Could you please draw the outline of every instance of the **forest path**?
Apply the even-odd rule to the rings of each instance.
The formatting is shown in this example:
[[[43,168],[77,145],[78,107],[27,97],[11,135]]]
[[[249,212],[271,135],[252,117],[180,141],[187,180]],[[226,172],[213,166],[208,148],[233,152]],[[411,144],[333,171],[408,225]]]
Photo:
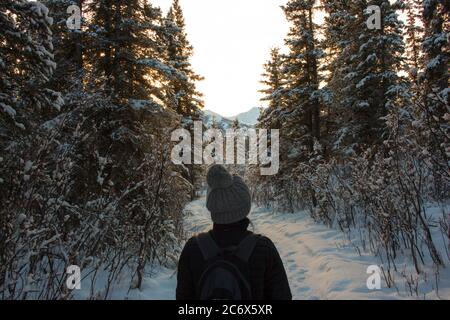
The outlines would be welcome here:
[[[365,284],[368,276],[366,272],[368,265],[377,264],[375,257],[368,255],[360,256],[339,231],[316,223],[304,212],[291,213],[274,213],[254,205],[250,216],[255,232],[269,237],[275,244],[283,261],[288,277],[294,299],[366,299],[395,298],[394,293],[391,289],[369,290]],[[208,230],[211,226],[210,214],[206,208],[204,196],[188,204],[185,209],[188,215],[186,219],[185,226],[189,237],[194,234]],[[161,294],[171,294],[162,298],[173,298],[174,291],[176,284],[176,276],[167,270],[158,277],[166,285],[158,285]],[[159,283],[158,279],[152,279],[153,284]]]
[[[399,290],[402,294],[398,293],[396,289],[387,288],[382,279],[380,290],[369,290],[365,284],[370,274],[366,274],[368,266],[380,264],[378,259],[369,253],[358,254],[355,248],[340,231],[320,224],[313,221],[306,212],[286,213],[277,213],[254,205],[249,217],[253,224],[254,232],[268,237],[273,241],[279,252],[286,270],[293,297],[295,299],[412,299],[410,295],[405,295],[405,288],[400,285]],[[129,290],[129,275],[113,287],[109,298],[116,299],[174,299],[176,286],[176,266],[171,268],[163,267],[154,267],[149,270],[144,277],[141,289]],[[185,228],[188,238],[197,233],[209,230],[212,225],[209,212],[206,208],[205,196],[189,203],[185,208],[186,215]],[[441,285],[450,281],[450,272],[446,272],[440,286],[441,298],[450,299],[450,285]],[[76,297],[83,299],[89,298],[89,287],[85,287]],[[426,286],[427,298],[436,298],[430,285]],[[397,280],[402,280],[400,275]],[[423,299],[424,296],[415,298]],[[397,267],[403,268],[401,264]]]

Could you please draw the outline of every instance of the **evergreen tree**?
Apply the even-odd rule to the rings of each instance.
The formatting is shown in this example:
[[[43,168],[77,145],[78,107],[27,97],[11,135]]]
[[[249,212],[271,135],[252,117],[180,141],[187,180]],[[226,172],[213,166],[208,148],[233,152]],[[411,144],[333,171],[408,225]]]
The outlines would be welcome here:
[[[23,0],[16,1],[8,0],[0,2],[0,132],[0,145],[2,149],[6,147],[6,143],[11,141],[16,134],[25,133],[25,130],[31,130],[45,118],[45,114],[61,107],[63,102],[59,93],[52,90],[48,87],[48,81],[56,67],[54,59],[51,29],[52,19],[48,14],[48,10],[42,3]]]
[[[171,80],[167,87],[167,95],[171,98],[170,105],[178,114],[182,114],[185,117],[189,117],[195,120],[199,120],[199,109],[203,108],[202,94],[196,90],[196,82],[201,81],[203,78],[195,73],[190,62],[193,52],[193,48],[188,41],[185,29],[185,23],[182,9],[178,0],[174,0],[163,23],[166,28],[165,41],[166,51],[165,63],[181,73],[183,77]]]
[[[345,28],[353,23],[353,17],[349,9],[349,1],[321,0],[322,7],[326,14],[324,20],[324,38],[321,44],[322,49],[326,52],[323,62],[323,66],[321,70],[324,75],[324,79],[327,83],[323,90],[328,93],[328,97],[324,101],[324,116],[323,120],[324,130],[324,136],[322,140],[328,154],[333,152],[336,141],[336,134],[344,125],[340,119],[340,115],[335,105],[337,98],[334,93],[339,93],[338,88],[342,85],[341,81],[342,75],[340,74],[339,61],[338,57],[342,54],[342,52],[351,42],[347,35]]]
[[[275,128],[279,129],[280,125],[277,122],[284,107],[283,101],[285,100],[284,89],[285,81],[283,73],[283,60],[279,48],[272,48],[270,60],[264,64],[264,73],[262,74],[263,80],[260,82],[266,87],[259,91],[264,95],[260,100],[267,103],[267,108],[263,109],[258,120],[258,127],[265,129]]]
[[[449,37],[450,31],[448,22],[450,17],[450,1],[423,1],[423,15],[425,34],[423,44],[423,48],[425,52],[425,65],[424,76],[421,83],[425,93],[424,102],[419,106],[421,115],[416,124],[418,128],[428,143],[425,147],[433,164],[433,170],[438,188],[437,193],[441,196],[448,196],[450,179],[450,128],[449,124],[450,118],[450,94],[449,83],[450,75],[449,70],[450,54]]]
[[[318,66],[319,60],[322,56],[322,52],[317,46],[317,31],[319,27],[313,21],[314,12],[318,9],[314,7],[315,0],[291,0],[283,7],[287,20],[292,24],[285,42],[290,51],[284,58],[284,63],[286,106],[285,111],[281,117],[281,121],[283,128],[281,135],[281,144],[288,148],[285,153],[281,150],[281,154],[285,154],[290,161],[301,159],[306,160],[314,147],[314,141],[320,139],[320,96]]]
[[[164,101],[164,94],[158,83],[163,79],[182,76],[163,62],[160,45],[158,41],[158,31],[162,28],[157,24],[161,14],[160,10],[152,7],[147,1],[139,0],[126,1],[122,0],[102,0],[89,4],[88,11],[92,16],[88,32],[90,36],[87,53],[87,63],[100,85],[105,78],[106,84],[105,90],[112,96],[114,101],[121,104],[127,103],[131,99],[145,99],[152,97]]]
[[[423,17],[423,9],[421,4],[422,0],[408,0],[406,3],[406,9],[407,21],[405,30],[406,36],[406,55],[408,66],[408,75],[413,83],[417,84],[418,80],[418,76],[420,72],[423,72],[423,52],[421,44],[422,44],[424,34],[422,15]]]
[[[448,24],[450,11],[450,3],[446,1],[429,0],[423,2],[423,13],[425,28],[425,38],[423,44],[426,56],[426,62],[425,77],[432,90],[441,94],[448,90],[449,80],[449,71],[448,67],[449,59],[449,55],[448,38],[449,28]]]
[[[261,110],[256,127],[262,129],[282,129],[281,119],[286,107],[285,100],[286,100],[285,79],[283,72],[283,58],[279,48],[272,48],[270,54],[270,59],[264,65],[264,70],[261,82],[265,87],[258,92],[263,94],[261,101],[266,103],[267,107]],[[256,165],[250,165],[248,169],[250,178],[254,193],[254,200],[258,203],[268,205],[267,199],[272,197],[271,189],[272,191],[280,179],[269,176],[264,176],[260,175],[260,168]],[[269,134],[267,147],[271,149],[271,138]]]
[[[395,104],[398,97],[406,88],[404,82],[398,73],[403,67],[403,54],[404,50],[402,29],[402,25],[398,18],[396,11],[402,8],[401,3],[384,0],[368,2],[364,1],[352,2],[339,1],[334,4],[328,1],[325,8],[333,12],[330,19],[326,19],[327,38],[326,43],[334,52],[335,58],[332,62],[333,70],[328,86],[333,94],[333,108],[329,115],[335,118],[332,149],[342,155],[358,154],[371,146],[380,144],[386,131],[384,117],[387,113],[388,108]],[[367,20],[372,13],[367,11],[368,5],[378,5],[381,10],[381,28],[370,30],[366,24]]]
[[[196,74],[192,67],[190,60],[193,54],[193,48],[189,42],[187,36],[185,29],[185,22],[182,9],[178,0],[174,0],[167,14],[162,23],[163,27],[160,35],[164,48],[163,60],[165,64],[177,71],[182,76],[169,79],[164,86],[164,90],[166,97],[168,107],[182,116],[182,126],[193,133],[194,126],[193,125],[194,121],[201,121],[201,110],[204,105],[201,94],[196,87],[197,82],[204,78]],[[184,177],[195,186],[192,192],[192,198],[194,198],[196,190],[201,187],[200,179],[203,179],[203,167],[194,164],[192,165],[186,165],[187,170],[184,173]],[[193,152],[190,159],[194,159]]]
[[[319,26],[313,22],[313,17],[318,8],[313,0],[291,0],[282,8],[290,25],[290,29],[285,41],[289,52],[280,57],[277,50],[273,50],[271,60],[265,66],[265,83],[267,87],[263,92],[270,105],[259,119],[258,127],[270,125],[280,129],[280,169],[276,179],[264,177],[255,178],[258,185],[257,195],[262,194],[264,199],[270,198],[275,199],[282,208],[292,211],[296,207],[298,183],[296,178],[299,174],[298,169],[301,162],[308,162],[320,144],[321,132],[321,118],[320,114],[324,91],[319,88],[321,77],[319,73],[319,60],[324,56],[318,42]],[[315,200],[314,191],[309,188],[308,193]],[[252,170],[254,175],[258,175],[258,170]]]
[[[67,12],[68,7],[74,5],[79,7],[81,16],[83,9],[83,0],[46,0],[42,1],[47,7],[54,22],[51,29],[53,37],[54,57],[56,64],[56,69],[50,81],[49,85],[54,89],[63,93],[67,93],[71,90],[74,90],[73,86],[77,86],[77,90],[81,90],[79,82],[83,67],[82,44],[82,30],[70,30],[66,23],[69,16]]]

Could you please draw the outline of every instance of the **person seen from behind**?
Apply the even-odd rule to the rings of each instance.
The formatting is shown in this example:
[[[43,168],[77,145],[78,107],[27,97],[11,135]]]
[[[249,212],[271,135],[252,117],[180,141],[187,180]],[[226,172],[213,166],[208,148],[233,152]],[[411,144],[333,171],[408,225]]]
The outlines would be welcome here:
[[[248,217],[251,207],[251,197],[250,192],[244,181],[238,176],[233,176],[221,165],[212,165],[208,171],[207,176],[208,189],[207,193],[206,206],[210,213],[213,225],[210,231],[194,236],[187,241],[181,254],[178,265],[176,296],[176,300],[291,300],[292,296],[283,263],[275,246],[269,238],[254,233],[248,229],[250,222]]]

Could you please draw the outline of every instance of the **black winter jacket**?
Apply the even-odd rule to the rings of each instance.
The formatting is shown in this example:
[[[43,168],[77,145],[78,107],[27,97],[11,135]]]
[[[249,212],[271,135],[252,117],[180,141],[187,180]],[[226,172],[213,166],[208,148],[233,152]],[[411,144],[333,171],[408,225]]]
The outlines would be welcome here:
[[[256,245],[252,254],[249,259],[250,279],[253,300],[291,300],[292,298],[285,270],[282,261],[276,248],[272,241],[268,237],[261,236]],[[187,241],[179,259],[177,279],[176,300],[194,300],[197,296],[197,285],[204,269],[206,265],[195,237],[192,237]],[[248,218],[234,224],[226,225],[220,225],[214,224],[213,229],[209,232],[219,247],[226,247],[239,244],[241,240],[251,232],[247,230],[249,223]]]

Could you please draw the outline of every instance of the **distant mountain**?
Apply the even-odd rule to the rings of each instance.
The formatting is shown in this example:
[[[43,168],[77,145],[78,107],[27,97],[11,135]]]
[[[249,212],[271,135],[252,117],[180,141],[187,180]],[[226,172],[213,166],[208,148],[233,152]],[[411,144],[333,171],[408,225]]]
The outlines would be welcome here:
[[[220,115],[219,114],[209,110],[203,110],[203,120],[204,124],[208,127],[210,128],[214,121],[218,124],[218,127],[225,130],[231,127],[232,125],[232,120],[229,119]]]
[[[245,124],[253,126],[257,123],[258,118],[260,114],[260,108],[256,107],[253,107],[253,108],[246,112],[244,112],[232,117],[229,117],[230,120],[233,120],[237,118],[239,122]]]
[[[231,120],[217,113],[210,110],[203,110],[204,116],[204,120],[208,119],[209,120],[215,119],[215,121],[220,122],[224,120],[225,118],[225,121]]]
[[[213,120],[217,123],[220,128],[225,130],[231,127],[234,120],[237,119],[241,125],[241,127],[246,127],[244,128],[252,127],[256,124],[260,113],[260,108],[254,107],[248,111],[244,112],[232,117],[225,117],[217,113],[210,110],[203,110],[203,121],[207,127],[212,126]]]

